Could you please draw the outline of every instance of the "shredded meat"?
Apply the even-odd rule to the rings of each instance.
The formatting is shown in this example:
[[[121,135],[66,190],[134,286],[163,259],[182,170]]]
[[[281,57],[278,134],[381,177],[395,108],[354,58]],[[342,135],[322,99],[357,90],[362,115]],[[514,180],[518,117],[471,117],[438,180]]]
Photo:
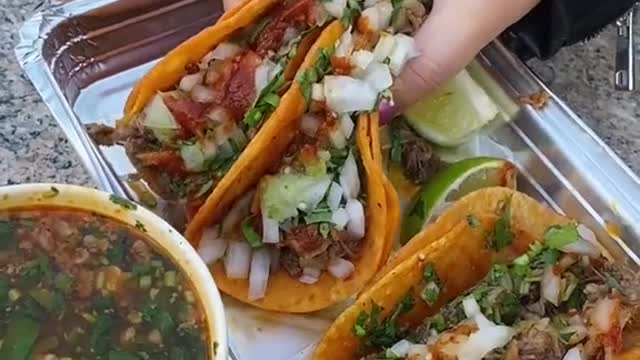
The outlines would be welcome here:
[[[150,261],[152,255],[150,247],[142,240],[136,240],[131,247],[130,252],[131,255],[136,262],[147,263]]]
[[[194,101],[189,98],[179,98],[172,96],[163,96],[164,103],[173,115],[183,132],[183,137],[187,138],[196,135],[202,135],[202,133],[206,127],[206,120],[203,115],[208,106],[205,104]]]
[[[302,225],[292,229],[286,233],[285,241],[286,245],[292,249],[298,256],[308,259],[312,258],[324,252],[328,248],[330,244],[329,240],[324,238],[320,233],[317,225]]]
[[[393,130],[396,136],[400,138],[402,142],[402,162],[405,176],[411,181],[417,184],[422,184],[429,180],[436,172],[442,168],[442,164],[439,157],[433,151],[432,147],[426,140],[414,133],[405,121],[396,118]]]
[[[264,57],[270,51],[275,51],[281,47],[283,38],[287,28],[292,27],[298,27],[306,24],[310,24],[315,21],[312,11],[313,11],[314,0],[291,0],[285,2],[274,11],[273,18],[261,32],[255,42],[256,52]]]
[[[228,82],[224,100],[220,105],[224,106],[238,121],[242,119],[257,97],[255,85],[255,70],[262,62],[262,58],[252,51],[247,51],[240,57],[235,71]]]
[[[78,296],[79,297],[85,299],[91,297],[94,289],[94,281],[95,275],[93,271],[88,270],[80,268],[74,271],[75,280],[74,282],[75,286],[75,290]]]
[[[115,129],[112,127],[102,124],[89,124],[85,127],[87,132],[90,137],[96,144],[104,146],[111,146],[115,144],[116,140],[114,137]]]
[[[348,57],[340,56],[332,56],[331,59],[331,63],[333,67],[334,71],[335,74],[340,75],[348,75],[351,73],[352,67],[350,60]]]
[[[135,155],[139,159],[143,166],[150,167],[156,167],[160,168],[165,172],[175,174],[182,174],[186,172],[183,161],[179,154],[175,151],[168,150],[166,151],[161,151],[144,153]]]
[[[290,249],[285,247],[286,248],[282,248],[280,255],[280,266],[286,270],[289,275],[296,278],[301,276],[303,272],[303,269],[300,263],[298,255]]]
[[[547,321],[539,321],[526,323],[525,328],[520,331],[516,337],[508,346],[507,353],[516,353],[516,350],[510,349],[513,347],[517,350],[518,360],[536,360],[540,359],[553,360],[561,360],[564,353],[569,349],[566,349],[558,334]]]

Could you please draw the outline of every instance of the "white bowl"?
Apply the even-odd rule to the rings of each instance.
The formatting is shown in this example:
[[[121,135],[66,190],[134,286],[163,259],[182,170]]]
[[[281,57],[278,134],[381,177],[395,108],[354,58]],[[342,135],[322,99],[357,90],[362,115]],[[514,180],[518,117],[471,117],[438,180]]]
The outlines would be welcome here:
[[[209,336],[209,353],[213,354],[215,348],[215,355],[211,360],[227,360],[228,353],[227,330],[223,306],[218,289],[207,267],[193,248],[184,237],[158,216],[138,205],[133,209],[114,203],[110,194],[85,187],[57,184],[24,184],[12,186],[0,187],[0,210],[40,206],[68,208],[91,212],[114,219],[135,227],[138,222],[143,224],[148,236],[153,242],[152,246],[160,252],[170,257],[190,280],[201,303],[206,317]]]

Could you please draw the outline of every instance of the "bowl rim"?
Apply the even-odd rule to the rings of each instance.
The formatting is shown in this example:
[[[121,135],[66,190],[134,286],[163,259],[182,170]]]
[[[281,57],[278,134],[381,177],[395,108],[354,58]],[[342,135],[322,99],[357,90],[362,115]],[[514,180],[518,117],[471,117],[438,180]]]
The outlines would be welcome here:
[[[121,202],[112,200],[121,198],[106,192],[83,186],[54,183],[30,183],[0,187],[0,210],[8,210],[27,207],[38,206],[69,208],[80,211],[90,211],[134,227],[141,223],[149,238],[154,242],[153,247],[158,247],[176,263],[180,269],[190,280],[205,313],[207,327],[210,337],[208,346],[209,353],[214,353],[213,360],[228,360],[228,338],[225,314],[221,296],[214,279],[208,268],[196,251],[182,235],[163,219],[139,204],[125,200]]]

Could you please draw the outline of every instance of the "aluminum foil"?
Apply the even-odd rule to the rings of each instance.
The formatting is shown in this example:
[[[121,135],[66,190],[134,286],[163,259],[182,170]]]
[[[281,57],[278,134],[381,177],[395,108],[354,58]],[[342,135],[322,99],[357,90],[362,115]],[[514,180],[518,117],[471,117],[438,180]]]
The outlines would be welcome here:
[[[125,99],[136,81],[168,51],[218,18],[222,10],[221,0],[78,0],[49,4],[41,7],[20,29],[20,42],[16,49],[17,57],[90,173],[102,189],[124,196],[135,197],[127,183],[136,172],[121,148],[96,146],[87,135],[84,125],[94,123],[112,125],[121,117]],[[499,119],[454,152],[454,156],[487,155],[506,157],[517,165],[521,174],[518,180],[520,189],[591,228],[611,255],[620,260],[639,264],[640,247],[640,180],[572,111],[534,76],[528,68],[497,41],[484,49],[469,70],[501,108]],[[232,356],[240,360],[255,359],[306,359],[324,330],[347,304],[341,304],[325,311],[302,316],[270,313],[249,307],[225,298]],[[547,94],[549,98],[542,110],[523,105],[519,98],[537,93]]]

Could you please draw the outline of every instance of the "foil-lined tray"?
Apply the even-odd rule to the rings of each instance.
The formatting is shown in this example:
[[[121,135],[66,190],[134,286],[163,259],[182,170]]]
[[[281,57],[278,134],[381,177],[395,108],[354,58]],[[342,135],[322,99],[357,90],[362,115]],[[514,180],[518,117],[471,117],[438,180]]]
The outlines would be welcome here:
[[[20,42],[15,50],[18,59],[99,187],[122,196],[137,197],[128,184],[137,175],[122,148],[97,146],[87,134],[85,126],[92,123],[112,125],[120,118],[126,97],[137,80],[171,49],[217,19],[223,13],[221,0],[77,0],[48,4],[37,11],[20,30]],[[501,112],[498,119],[454,152],[452,156],[491,155],[508,158],[519,167],[519,189],[589,226],[612,256],[633,265],[640,265],[640,179],[559,99],[546,88],[525,65],[499,43],[487,46],[469,68],[470,73],[499,105]],[[258,359],[307,359],[319,337],[346,304],[341,304],[325,311],[303,316],[264,312],[225,298],[232,357],[239,360]],[[549,98],[542,110],[524,104],[520,99],[534,94],[543,94]]]

